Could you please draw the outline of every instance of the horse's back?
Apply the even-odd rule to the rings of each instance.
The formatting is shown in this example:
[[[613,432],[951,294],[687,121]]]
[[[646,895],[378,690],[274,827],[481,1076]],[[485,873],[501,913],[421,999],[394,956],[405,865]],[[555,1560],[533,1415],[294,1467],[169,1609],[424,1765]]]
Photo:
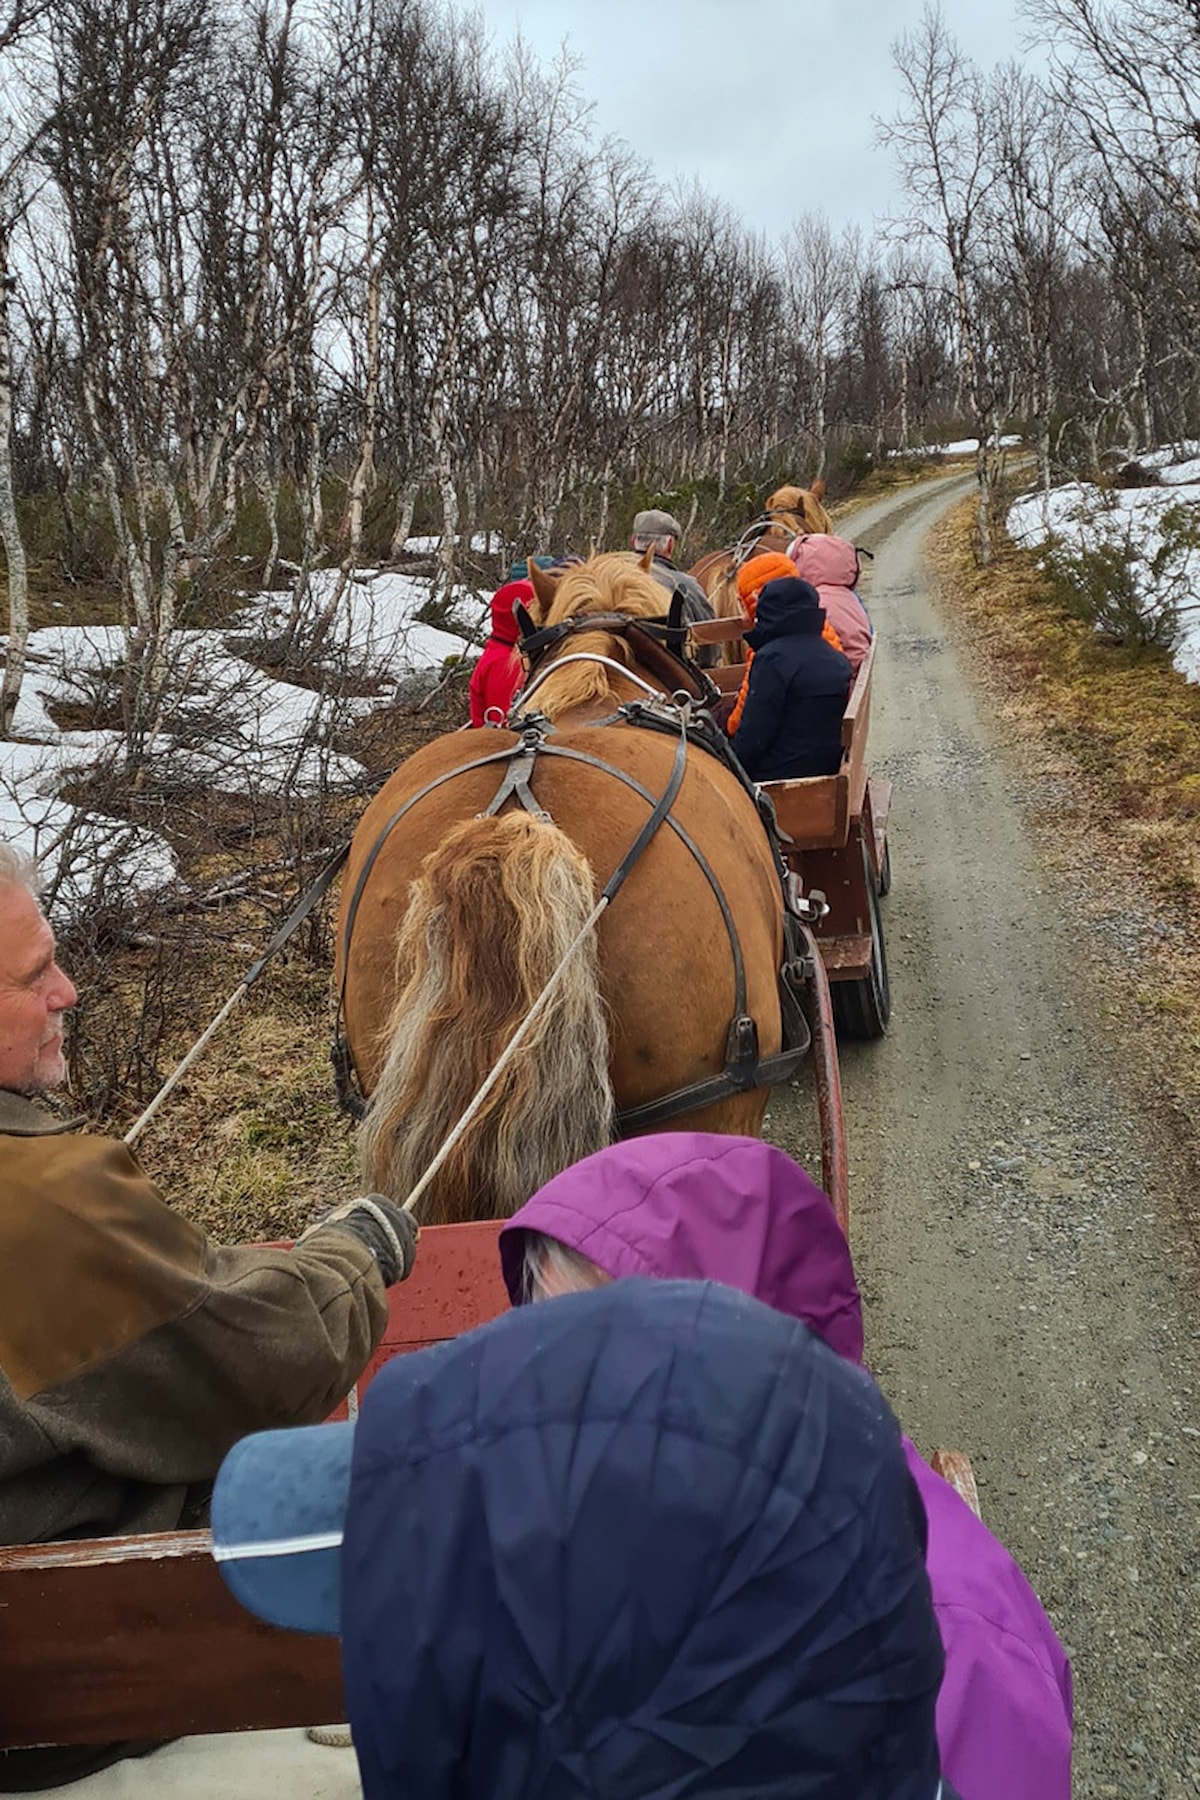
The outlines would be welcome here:
[[[685,775],[669,816],[636,862],[599,926],[601,977],[612,1016],[613,1083],[626,1106],[656,1097],[680,1077],[670,1039],[687,1046],[708,1034],[715,1045],[711,1072],[720,1066],[723,1035],[708,1031],[714,1009],[727,1022],[734,1010],[734,956],[722,903],[732,917],[764,1055],[779,1046],[777,976],[781,952],[782,904],[772,853],[753,802],[737,778],[713,754],[690,744]],[[500,790],[512,759],[486,761],[519,741],[511,730],[452,733],[419,750],[401,766],[369,807],[356,831],[344,881],[338,929],[339,979],[348,909],[358,894],[346,978],[347,1024],[360,1047],[384,1026],[394,992],[394,946],[415,876],[455,824],[486,813]],[[598,893],[628,854],[672,774],[678,741],[676,735],[619,723],[555,728],[526,776],[533,801],[589,860]]]

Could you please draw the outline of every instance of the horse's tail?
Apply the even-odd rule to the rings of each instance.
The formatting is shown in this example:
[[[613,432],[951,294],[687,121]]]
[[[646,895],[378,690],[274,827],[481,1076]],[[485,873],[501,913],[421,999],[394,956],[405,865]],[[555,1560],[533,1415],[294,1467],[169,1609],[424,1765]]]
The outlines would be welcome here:
[[[591,865],[555,825],[516,812],[462,822],[426,858],[415,880],[397,943],[397,998],[384,1032],[387,1055],[360,1132],[360,1168],[370,1188],[404,1200],[433,1160],[584,925],[595,903]],[[417,1206],[427,1223],[508,1216],[552,1175],[610,1142],[614,1110],[606,1013],[600,990],[597,942],[594,930],[572,955],[545,1010]]]

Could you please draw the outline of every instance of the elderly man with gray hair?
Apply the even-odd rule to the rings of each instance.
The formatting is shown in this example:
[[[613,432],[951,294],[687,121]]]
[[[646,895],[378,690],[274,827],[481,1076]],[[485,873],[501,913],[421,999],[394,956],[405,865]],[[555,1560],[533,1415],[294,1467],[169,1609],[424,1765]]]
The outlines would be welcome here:
[[[220,1247],[165,1202],[123,1142],[82,1131],[84,1120],[58,1117],[42,1100],[65,1080],[64,1021],[78,994],[59,962],[54,933],[41,907],[35,866],[15,849],[0,842],[0,1544],[158,1531],[198,1522],[222,1459],[237,1439],[263,1428],[322,1421],[350,1391],[382,1335],[388,1312],[387,1288],[410,1273],[416,1230],[400,1208],[376,1195],[336,1209],[290,1250],[263,1246]],[[0,1752],[0,1793],[53,1787],[132,1752],[130,1745]]]
[[[646,509],[635,514],[630,539],[631,551],[643,557],[648,550],[654,552],[650,572],[673,596],[679,592],[682,596],[682,616],[686,624],[714,618],[714,610],[702,586],[693,576],[677,567],[673,559],[676,547],[682,539],[683,531],[677,520],[668,512],[658,509]],[[711,667],[719,660],[719,646],[706,646],[701,649],[696,659],[702,666]]]

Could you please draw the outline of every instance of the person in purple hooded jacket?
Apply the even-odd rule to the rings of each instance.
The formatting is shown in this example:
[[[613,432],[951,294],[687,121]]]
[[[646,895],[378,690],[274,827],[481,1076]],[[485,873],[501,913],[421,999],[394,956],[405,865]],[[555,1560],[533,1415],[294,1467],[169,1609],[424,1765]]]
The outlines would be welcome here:
[[[802,1321],[845,1359],[863,1362],[862,1312],[850,1251],[827,1198],[789,1156],[760,1140],[681,1132],[636,1138],[589,1156],[545,1185],[506,1225],[499,1240],[503,1272],[514,1305],[630,1276],[720,1281]],[[936,1717],[944,1774],[967,1800],[1070,1800],[1072,1688],[1069,1660],[1033,1590],[1000,1542],[905,1438],[905,1452],[928,1518],[927,1567],[947,1661]]]

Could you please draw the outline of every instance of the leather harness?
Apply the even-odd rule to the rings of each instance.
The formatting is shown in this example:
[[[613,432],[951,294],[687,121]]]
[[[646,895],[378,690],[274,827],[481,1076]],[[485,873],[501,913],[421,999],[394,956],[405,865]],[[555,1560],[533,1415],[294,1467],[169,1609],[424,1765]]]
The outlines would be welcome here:
[[[357,1119],[367,1110],[342,1025],[353,927],[368,879],[391,832],[418,803],[449,781],[493,764],[502,771],[499,786],[484,816],[495,816],[511,800],[543,822],[551,817],[533,793],[531,781],[538,758],[547,756],[597,769],[625,785],[648,804],[649,814],[602,890],[611,901],[661,827],[673,830],[706,878],[721,915],[733,962],[735,994],[722,1071],[616,1115],[618,1135],[641,1132],[735,1094],[790,1079],[808,1052],[811,1039],[799,992],[811,970],[771,804],[749,781],[730,751],[726,737],[702,709],[718,691],[705,674],[682,656],[682,632],[676,620],[650,621],[618,613],[564,620],[560,625],[536,632],[526,614],[521,645],[534,673],[548,651],[574,632],[599,631],[626,636],[643,666],[673,683],[676,701],[630,701],[596,724],[623,724],[667,733],[677,741],[670,775],[658,797],[628,772],[595,755],[553,742],[554,728],[540,712],[517,713],[513,724],[519,734],[516,743],[439,775],[406,800],[383,824],[360,870],[348,905],[342,943],[343,968],[331,1054],[339,1105]],[[780,1051],[761,1058],[756,1024],[749,1012],[744,955],[730,904],[706,856],[671,811],[685,773],[689,745],[719,757],[749,793],[768,833],[784,898],[784,958],[778,977],[783,1039]]]

